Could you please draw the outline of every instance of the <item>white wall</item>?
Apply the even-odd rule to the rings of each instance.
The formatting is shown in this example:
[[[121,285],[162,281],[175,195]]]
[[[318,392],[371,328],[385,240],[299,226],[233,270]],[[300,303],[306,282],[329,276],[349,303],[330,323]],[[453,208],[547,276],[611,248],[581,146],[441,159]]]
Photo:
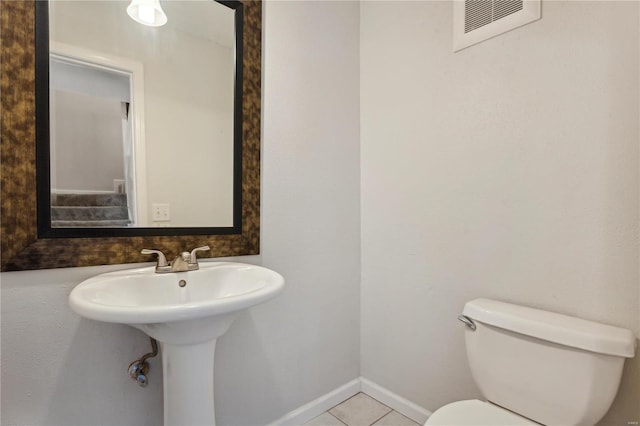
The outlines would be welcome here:
[[[285,293],[269,304],[254,310],[253,315],[231,329],[218,346],[216,396],[219,421],[223,424],[248,425],[265,424],[359,376],[360,273],[359,146],[359,7],[357,2],[306,2],[268,1],[264,8],[263,150],[261,232],[261,263],[283,274],[288,283]]]
[[[114,325],[81,319],[67,307],[67,297],[72,288],[83,280],[96,274],[119,268],[113,267],[78,268],[6,273],[1,273],[1,332],[2,424],[13,425],[125,425],[156,426],[162,423],[162,384],[161,363],[155,358],[151,363],[150,385],[144,389],[136,386],[126,373],[129,363],[150,350],[149,342],[143,333],[124,325]]]
[[[573,314],[640,331],[638,275],[638,158],[638,4],[544,2],[543,20],[457,54],[451,53],[451,4],[426,2],[322,2],[268,2],[265,6],[262,255],[238,260],[262,264],[284,274],[288,288],[280,297],[241,316],[219,343],[216,364],[216,396],[219,425],[261,425],[361,375],[431,410],[455,399],[478,396],[467,368],[460,325],[455,319],[465,301],[483,295]],[[155,425],[161,422],[161,385],[158,362],[154,360],[150,387],[139,389],[124,374],[127,364],[147,349],[145,335],[131,328],[83,320],[69,310],[65,301],[73,285],[96,273],[132,265],[2,274],[2,424],[58,425],[73,424]],[[609,424],[637,420],[638,361],[629,364]],[[362,253],[362,285],[360,290],[360,249]]]
[[[456,319],[466,301],[479,297],[490,297],[571,314],[639,331],[638,278],[639,111],[638,106],[638,2],[543,2],[543,20],[457,53],[452,53],[452,3],[431,1],[426,2],[362,2],[361,11],[362,326],[362,375],[431,410],[451,401],[479,396],[467,366],[461,325]],[[637,357],[627,368],[619,398],[607,422],[619,424],[638,420],[639,378]]]
[[[261,256],[242,258],[237,260],[262,264],[285,275],[287,290],[275,300],[244,313],[218,343],[216,359],[216,384],[217,418],[220,425],[263,425],[309,401],[359,376],[359,276],[360,272],[359,191],[359,130],[358,3],[345,2],[268,2],[265,7],[264,34],[264,97],[262,241]],[[55,425],[161,425],[162,407],[160,364],[153,360],[150,386],[141,390],[125,374],[128,364],[147,350],[147,340],[141,332],[125,326],[111,325],[81,319],[68,309],[66,300],[71,289],[83,279],[115,267],[97,267],[27,272],[2,273],[2,424]]]

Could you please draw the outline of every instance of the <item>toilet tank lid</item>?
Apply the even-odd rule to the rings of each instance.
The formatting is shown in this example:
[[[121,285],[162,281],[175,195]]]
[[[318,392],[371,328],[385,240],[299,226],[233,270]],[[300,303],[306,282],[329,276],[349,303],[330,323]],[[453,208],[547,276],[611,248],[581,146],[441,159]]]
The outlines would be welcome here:
[[[463,314],[478,322],[551,342],[603,354],[633,358],[636,339],[631,330],[603,324],[565,315],[513,304],[494,300],[481,298],[466,303],[463,310]]]

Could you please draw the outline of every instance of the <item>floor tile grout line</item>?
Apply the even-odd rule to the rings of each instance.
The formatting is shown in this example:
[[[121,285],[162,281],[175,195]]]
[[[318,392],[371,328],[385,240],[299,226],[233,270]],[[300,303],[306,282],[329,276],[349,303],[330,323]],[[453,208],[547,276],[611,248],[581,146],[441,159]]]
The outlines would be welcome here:
[[[381,421],[381,420],[390,415],[393,413],[395,413],[404,417],[401,413],[395,410],[391,409],[390,410],[390,411],[386,413],[368,425],[363,425],[366,426],[375,426],[377,422]],[[321,414],[327,414],[329,415],[336,420],[341,424],[347,426],[353,426],[346,423],[343,420],[329,412],[329,410],[326,411]],[[414,423],[418,426],[420,426],[416,423],[411,419],[408,419],[413,423]]]
[[[372,399],[382,405],[388,408],[389,410],[394,411],[393,408],[390,407],[377,399],[362,391],[359,393],[361,393]]]
[[[389,409],[386,413],[379,418],[372,422],[369,426],[372,426],[383,418],[385,417],[394,411],[392,408],[383,403],[377,399],[371,396],[366,393],[361,391],[360,393],[361,393],[372,399],[380,404],[385,407]]]
[[[387,412],[379,418],[372,422],[369,426],[372,426],[379,421],[394,411],[393,409],[389,409],[391,410]]]
[[[364,426],[374,426],[383,419],[393,413],[395,413],[403,417],[406,417],[409,421],[417,426],[421,426],[414,421],[403,414],[397,411],[373,397],[364,392],[360,391],[354,395],[335,405],[327,410],[321,414],[328,414],[342,425],[347,426],[351,426],[340,418],[332,413],[331,414],[331,409],[332,410],[348,401],[356,396],[360,393],[384,407],[388,409],[388,411],[372,422],[367,425],[361,425]]]
[[[348,425],[339,418],[335,416],[328,411],[325,412],[327,413],[331,416],[338,420],[341,423],[346,426],[350,426]]]
[[[380,421],[386,417],[389,416],[394,413],[399,416],[403,417],[410,421],[413,424],[417,426],[421,426],[420,424],[416,422],[412,419],[406,416],[400,412],[396,410],[392,409],[392,410],[379,419],[371,425],[369,426],[374,426]]]
[[[362,426],[373,426],[382,419],[396,410],[392,408],[373,397],[362,391],[361,391],[339,403],[334,406],[325,412],[338,420],[338,421],[346,426],[350,426],[349,424],[344,422],[343,420],[338,417],[334,415],[330,411],[341,405],[354,398],[359,394],[363,395],[374,401],[389,410],[383,414],[378,418],[377,418],[367,425]]]

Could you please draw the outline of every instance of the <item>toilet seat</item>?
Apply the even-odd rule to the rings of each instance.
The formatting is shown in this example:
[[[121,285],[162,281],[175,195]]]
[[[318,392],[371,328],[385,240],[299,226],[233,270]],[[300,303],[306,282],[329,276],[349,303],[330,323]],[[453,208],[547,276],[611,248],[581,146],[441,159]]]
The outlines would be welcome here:
[[[493,404],[477,400],[464,400],[448,404],[436,410],[428,419],[425,425],[455,425],[484,426],[510,426],[539,425],[539,424]]]

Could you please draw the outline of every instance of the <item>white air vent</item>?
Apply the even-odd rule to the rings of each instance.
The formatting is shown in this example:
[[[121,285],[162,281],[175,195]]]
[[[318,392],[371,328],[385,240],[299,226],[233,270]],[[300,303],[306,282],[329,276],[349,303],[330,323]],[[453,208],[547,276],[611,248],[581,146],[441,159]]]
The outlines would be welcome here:
[[[458,51],[467,47],[539,19],[540,15],[540,0],[454,0],[454,43],[453,50]]]

